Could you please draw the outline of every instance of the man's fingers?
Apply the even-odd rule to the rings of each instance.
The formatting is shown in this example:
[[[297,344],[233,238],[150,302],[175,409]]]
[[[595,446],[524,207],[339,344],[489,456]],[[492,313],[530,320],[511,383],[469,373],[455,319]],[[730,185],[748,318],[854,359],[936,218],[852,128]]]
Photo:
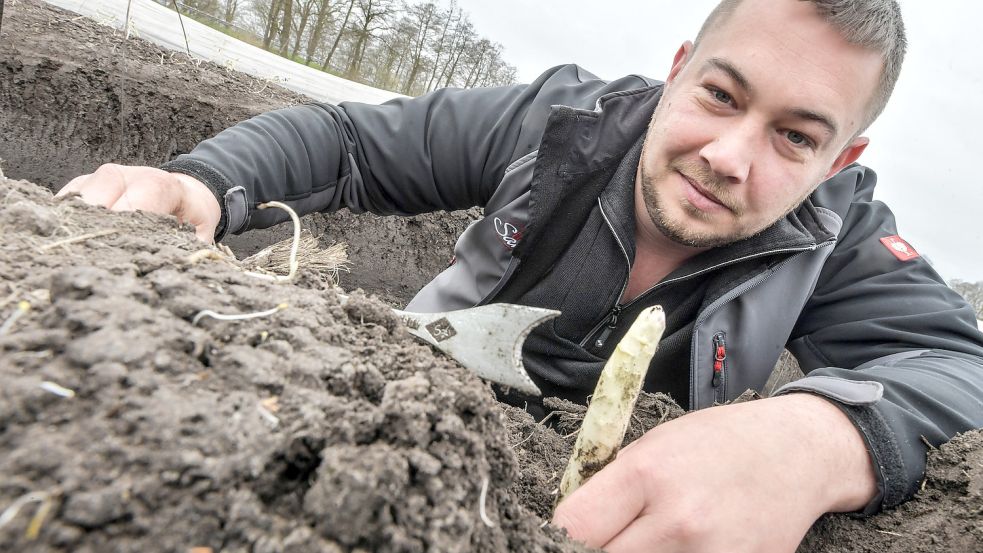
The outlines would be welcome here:
[[[102,166],[94,173],[88,176],[86,180],[82,182],[77,191],[86,203],[111,208],[126,191],[127,185],[126,177],[117,165],[107,164]]]
[[[116,203],[123,191],[123,187],[121,183],[111,182],[105,182],[98,186],[84,186],[78,191],[84,201],[89,204],[110,208]]]
[[[148,210],[143,207],[148,204],[140,200],[141,196],[139,193],[135,193],[132,189],[127,189],[120,196],[109,208],[114,211],[135,211],[139,209]]]
[[[572,538],[593,547],[601,547],[618,535],[638,517],[645,507],[645,498],[643,489],[626,463],[619,463],[617,459],[589,480],[559,505],[555,513],[553,524],[567,529]]]
[[[207,243],[213,243],[215,231],[221,217],[221,207],[215,195],[205,184],[193,177],[178,173],[171,174],[176,187],[183,189],[180,197],[184,199],[179,203],[175,213],[178,217],[195,225],[198,238]]]
[[[177,206],[179,199],[173,191],[173,187],[169,187],[165,184],[159,183],[136,182],[128,185],[109,208],[115,211],[132,211],[141,210],[162,213],[177,214]]]
[[[661,545],[658,549],[658,553],[674,553],[678,550],[690,553],[699,553],[696,549],[689,548],[685,549],[678,549],[668,545],[664,545],[664,536],[658,535],[660,522],[655,515],[643,515],[635,520],[611,540],[601,547],[606,553],[627,553],[653,550],[653,546],[657,543]]]
[[[215,244],[215,234],[213,229],[206,228],[202,226],[196,226],[196,237],[201,241],[207,244]]]
[[[67,195],[71,193],[77,193],[80,186],[81,186],[85,179],[87,179],[89,175],[82,175],[84,176],[75,177],[60,189],[55,195],[55,197],[62,197]]]

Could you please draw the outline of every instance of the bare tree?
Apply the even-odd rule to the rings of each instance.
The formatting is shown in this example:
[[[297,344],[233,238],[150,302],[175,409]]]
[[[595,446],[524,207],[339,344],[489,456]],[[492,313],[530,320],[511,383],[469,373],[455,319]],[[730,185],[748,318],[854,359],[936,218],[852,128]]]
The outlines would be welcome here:
[[[461,26],[465,17],[462,10],[457,7],[456,1],[452,0],[448,11],[442,15],[444,20],[440,36],[434,48],[434,57],[429,78],[424,90],[431,91],[436,83],[441,79],[449,66],[449,62],[453,56],[456,44],[460,37]]]
[[[404,17],[397,22],[392,31],[380,39],[379,53],[380,59],[376,73],[375,84],[380,87],[391,90],[401,89],[399,74],[400,76],[411,48],[412,39],[416,34],[416,30],[410,18]]]
[[[447,66],[443,69],[441,78],[444,82],[443,87],[451,86],[458,74],[461,65],[461,61],[479,39],[474,32],[473,26],[469,20],[465,17],[457,29],[457,35],[452,53],[447,62]]]
[[[290,0],[271,0],[269,8],[267,11],[266,22],[263,37],[263,47],[268,50],[279,27],[278,23],[280,14],[284,3]]]
[[[395,12],[392,0],[357,0],[359,10],[355,26],[352,31],[354,42],[347,65],[345,73],[348,78],[353,79],[359,76],[367,47],[375,32],[383,28],[387,18]]]
[[[249,16],[239,18],[242,25],[251,26],[260,37],[265,48],[293,58],[304,56],[308,64],[322,56],[321,70],[340,71],[347,78],[411,95],[428,92],[440,86],[476,87],[513,83],[516,77],[516,68],[503,61],[501,45],[477,34],[467,14],[452,0],[448,8],[441,8],[436,0],[247,0],[185,0],[196,2],[203,7],[213,6],[229,23],[236,19],[241,7]]]
[[[467,53],[466,67],[467,75],[464,80],[464,88],[471,88],[476,86],[485,70],[486,65],[490,63],[490,59],[494,54],[495,45],[489,39],[480,38]]]
[[[223,21],[228,25],[232,25],[234,21],[238,6],[239,5],[238,0],[225,0],[225,5]]]
[[[294,0],[282,0],[283,4],[283,15],[278,40],[280,45],[279,52],[280,56],[286,56],[292,24],[292,13],[294,2]]]
[[[422,69],[424,69],[425,61],[424,53],[429,35],[436,25],[440,13],[436,5],[432,2],[412,6],[409,10],[409,16],[416,29],[413,45],[413,53],[411,57],[409,73],[401,89],[404,94],[410,94]]]
[[[316,15],[316,11],[318,6],[318,0],[301,0],[298,4],[299,9],[296,18],[297,22],[294,32],[296,33],[293,47],[291,51],[291,56],[295,57],[300,48],[300,44],[305,31],[312,15]]]
[[[219,0],[182,0],[181,3],[186,6],[198,12],[210,15],[211,16],[217,16],[220,10],[219,4]]]
[[[306,49],[306,63],[310,64],[313,59],[318,48],[320,47],[325,26],[330,23],[337,10],[339,4],[330,0],[318,0],[317,13],[313,27],[309,37]]]
[[[517,70],[502,59],[500,49],[496,49],[485,66],[482,74],[475,86],[485,87],[506,85],[514,83]]]
[[[321,67],[322,70],[327,70],[331,60],[338,46],[340,41],[346,30],[355,5],[358,0],[348,0],[348,3],[345,17],[339,28],[334,42]]]
[[[951,286],[954,290],[963,296],[976,312],[977,318],[983,320],[983,281],[973,283],[959,280],[953,280]]]
[[[518,79],[518,69],[514,66],[505,62],[504,60],[500,60],[495,72],[488,84],[488,86],[506,86],[516,84]]]

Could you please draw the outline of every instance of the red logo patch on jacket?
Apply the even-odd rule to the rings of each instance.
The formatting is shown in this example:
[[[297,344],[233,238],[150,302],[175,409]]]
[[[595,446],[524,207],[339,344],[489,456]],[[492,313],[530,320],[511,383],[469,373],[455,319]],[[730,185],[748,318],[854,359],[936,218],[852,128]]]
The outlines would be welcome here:
[[[894,235],[885,238],[881,238],[880,241],[895,257],[901,261],[909,261],[920,257],[920,254],[909,244],[898,235]]]

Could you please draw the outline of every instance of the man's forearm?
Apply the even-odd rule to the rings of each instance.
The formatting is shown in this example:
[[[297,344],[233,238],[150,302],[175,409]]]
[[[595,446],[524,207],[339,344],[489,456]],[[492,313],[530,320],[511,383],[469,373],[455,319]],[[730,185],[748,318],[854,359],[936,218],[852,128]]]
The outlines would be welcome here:
[[[788,423],[793,426],[790,431],[801,435],[801,447],[811,460],[812,468],[820,485],[818,491],[825,495],[822,503],[826,512],[848,512],[863,509],[877,495],[877,480],[872,461],[863,438],[850,419],[841,409],[828,400],[811,394],[797,393],[767,400],[771,402],[781,402],[781,412],[788,414]]]
[[[250,228],[270,226],[286,216],[276,210],[252,213],[252,207],[259,203],[275,200],[289,202],[296,212],[303,214],[343,206],[344,187],[338,184],[350,171],[347,153],[351,146],[333,108],[304,105],[266,113],[238,124],[199,144],[193,151],[163,165],[163,169],[191,176],[207,185],[213,192],[222,208],[221,233],[243,231],[247,222]]]

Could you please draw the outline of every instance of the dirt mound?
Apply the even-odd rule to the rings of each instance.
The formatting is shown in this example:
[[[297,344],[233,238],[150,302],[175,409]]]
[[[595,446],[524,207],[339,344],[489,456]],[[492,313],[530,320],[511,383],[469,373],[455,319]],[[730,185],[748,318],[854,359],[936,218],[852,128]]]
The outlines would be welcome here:
[[[155,550],[178,551],[198,546],[221,550],[288,551],[457,551],[560,550],[556,531],[539,530],[540,520],[521,506],[511,489],[519,471],[499,409],[487,384],[411,339],[386,306],[355,294],[343,307],[332,290],[273,284],[247,275],[227,262],[187,260],[201,245],[172,219],[145,214],[110,214],[72,199],[56,202],[45,189],[7,179],[0,186],[0,225],[5,231],[0,255],[0,314],[19,313],[20,300],[31,305],[0,334],[0,475],[0,504],[5,508],[31,492],[51,509],[40,519],[37,504],[26,505],[0,532],[0,550],[22,549],[33,518],[38,522],[38,550]],[[270,311],[276,312],[248,320],[224,321],[198,315],[207,309],[224,315]]]
[[[975,553],[983,551],[983,431],[974,431],[959,436],[929,454],[926,478],[916,498],[892,510],[866,520],[859,520],[841,516],[828,516],[818,522],[800,547],[799,552],[916,553],[950,552]]]

